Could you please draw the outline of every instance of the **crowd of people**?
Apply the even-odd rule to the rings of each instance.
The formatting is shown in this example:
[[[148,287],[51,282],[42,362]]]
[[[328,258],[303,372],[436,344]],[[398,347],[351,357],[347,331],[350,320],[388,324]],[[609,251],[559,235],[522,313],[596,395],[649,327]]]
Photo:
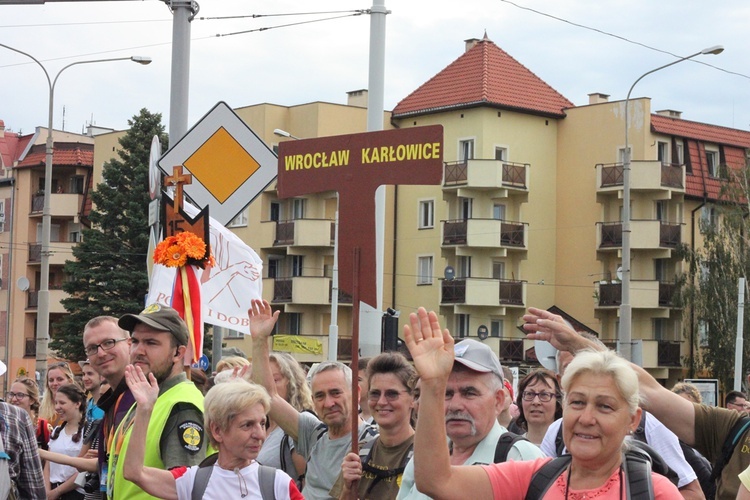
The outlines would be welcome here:
[[[539,368],[522,376],[514,392],[512,374],[485,343],[470,338],[457,342],[439,323],[437,315],[420,308],[404,326],[404,340],[412,360],[395,351],[359,360],[356,381],[350,366],[334,361],[322,362],[308,370],[288,354],[270,351],[270,339],[279,315],[266,301],[254,300],[248,313],[253,348],[252,361],[242,356],[224,357],[212,377],[196,371],[188,378],[182,362],[190,341],[187,327],[174,309],[153,304],[138,314],[92,318],[81,335],[88,359],[80,363],[82,377],[78,381],[66,362],[49,365],[42,394],[33,378],[14,379],[0,407],[0,493],[23,499],[270,499],[455,499],[471,498],[546,499],[622,498],[750,500],[750,417],[746,395],[729,391],[722,408],[704,406],[696,386],[682,382],[667,390],[643,369],[619,357],[591,335],[578,333],[559,316],[531,307],[524,319],[529,339],[546,340],[558,349],[554,371]]]

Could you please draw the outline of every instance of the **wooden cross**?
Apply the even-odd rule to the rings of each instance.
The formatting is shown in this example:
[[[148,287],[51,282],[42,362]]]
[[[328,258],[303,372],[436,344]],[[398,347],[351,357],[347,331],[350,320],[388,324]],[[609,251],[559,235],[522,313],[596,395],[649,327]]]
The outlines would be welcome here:
[[[172,176],[168,176],[165,178],[165,182],[175,187],[175,191],[173,211],[175,212],[181,208],[183,203],[183,184],[192,184],[192,175],[188,173],[183,175],[182,170],[183,169],[182,165],[173,166],[173,172]]]

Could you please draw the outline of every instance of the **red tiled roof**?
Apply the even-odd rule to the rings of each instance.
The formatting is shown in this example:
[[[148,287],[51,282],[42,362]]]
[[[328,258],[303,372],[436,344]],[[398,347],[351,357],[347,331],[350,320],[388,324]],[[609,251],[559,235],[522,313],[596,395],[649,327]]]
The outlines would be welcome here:
[[[483,105],[512,109],[555,117],[564,117],[564,109],[574,104],[496,45],[486,37],[397,104],[393,111],[394,118]]]
[[[53,153],[53,165],[86,166],[93,166],[94,150],[93,145],[89,144],[73,143],[55,143]],[[16,166],[19,168],[45,164],[45,145],[32,146],[32,148],[23,160]]]
[[[652,131],[685,138],[697,139],[706,142],[750,148],[750,132],[731,128],[679,119],[656,114],[651,114],[651,123]]]
[[[5,131],[3,135],[0,138],[0,164],[6,168],[11,168],[23,150],[23,144],[19,135],[16,133]]]

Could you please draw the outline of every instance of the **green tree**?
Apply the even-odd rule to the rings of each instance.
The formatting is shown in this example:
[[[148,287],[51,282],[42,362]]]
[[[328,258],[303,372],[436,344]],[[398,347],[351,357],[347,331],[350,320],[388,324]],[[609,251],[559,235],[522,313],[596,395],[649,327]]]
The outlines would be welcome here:
[[[160,114],[143,109],[128,122],[130,129],[119,141],[121,148],[117,157],[104,164],[102,181],[92,193],[93,208],[90,214],[91,229],[83,229],[83,241],[72,248],[75,260],[66,261],[65,268],[67,279],[62,288],[71,296],[61,301],[68,313],[54,325],[54,335],[49,345],[61,356],[73,360],[85,359],[82,342],[83,327],[91,318],[101,315],[115,316],[142,310],[148,287],[146,260],[149,239],[148,220],[149,188],[148,173],[150,146],[154,135],[159,136],[163,149],[168,142]]]
[[[747,242],[750,231],[750,205],[750,165],[745,168],[729,173],[730,181],[724,185],[719,197],[721,201],[712,206],[715,211],[713,216],[701,218],[700,227],[704,239],[702,247],[694,249],[684,248],[684,257],[688,265],[688,279],[682,291],[682,298],[687,313],[692,312],[685,323],[686,328],[700,333],[695,338],[698,355],[695,359],[695,368],[699,371],[704,370],[719,380],[724,390],[731,389],[733,385],[738,306],[738,284],[740,277],[750,278],[750,247]],[[750,323],[747,312],[743,319],[744,330],[743,355],[743,375],[750,366]],[[746,281],[745,298],[749,298]]]

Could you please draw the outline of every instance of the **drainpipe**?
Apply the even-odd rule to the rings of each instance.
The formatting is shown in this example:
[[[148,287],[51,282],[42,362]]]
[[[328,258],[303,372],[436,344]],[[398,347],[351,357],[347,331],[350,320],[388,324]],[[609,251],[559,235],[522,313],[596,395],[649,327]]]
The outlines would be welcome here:
[[[392,257],[392,301],[391,308],[396,310],[396,284],[397,274],[396,270],[397,266],[397,246],[398,238],[397,240],[398,230],[398,203],[399,185],[394,185],[394,197],[393,234]]]

